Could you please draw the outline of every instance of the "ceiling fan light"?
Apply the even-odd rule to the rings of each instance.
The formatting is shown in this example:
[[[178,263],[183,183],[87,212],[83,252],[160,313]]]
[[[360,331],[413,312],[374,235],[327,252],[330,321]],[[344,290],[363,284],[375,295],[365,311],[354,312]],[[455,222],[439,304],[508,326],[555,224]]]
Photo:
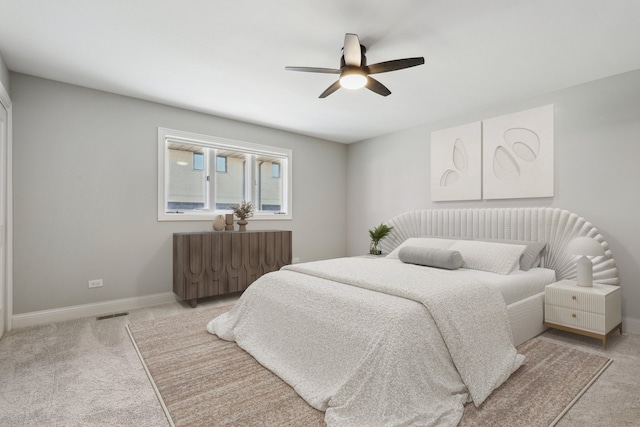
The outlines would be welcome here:
[[[367,82],[367,77],[359,70],[345,70],[342,74],[340,78],[340,84],[343,88],[350,89],[357,89],[361,88],[365,86]]]

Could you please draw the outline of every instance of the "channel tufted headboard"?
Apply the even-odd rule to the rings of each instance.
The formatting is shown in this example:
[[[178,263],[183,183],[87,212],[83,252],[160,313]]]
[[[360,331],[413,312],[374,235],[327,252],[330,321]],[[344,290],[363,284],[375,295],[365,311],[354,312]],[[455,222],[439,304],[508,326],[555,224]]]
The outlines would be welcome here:
[[[548,243],[543,267],[555,270],[557,280],[576,278],[576,259],[565,252],[566,246],[574,237],[587,236],[599,242],[605,250],[605,255],[594,259],[593,273],[594,281],[600,283],[618,285],[619,280],[617,267],[609,246],[597,229],[583,218],[571,212],[555,208],[498,208],[494,209],[430,209],[405,212],[389,220],[387,224],[394,227],[392,231],[381,243],[382,253],[389,253],[408,238],[424,236],[442,237],[483,238],[509,239],[531,241],[544,241]]]

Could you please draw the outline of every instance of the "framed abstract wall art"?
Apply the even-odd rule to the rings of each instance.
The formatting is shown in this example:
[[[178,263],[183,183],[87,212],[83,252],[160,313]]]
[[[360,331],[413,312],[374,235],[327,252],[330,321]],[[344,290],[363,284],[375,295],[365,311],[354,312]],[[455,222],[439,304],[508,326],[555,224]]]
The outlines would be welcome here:
[[[554,193],[554,105],[549,105],[482,121],[483,167],[483,199],[491,199],[553,197]]]
[[[481,122],[480,121],[432,132],[431,137],[431,200],[436,201],[467,200],[480,200],[482,196],[482,132]]]

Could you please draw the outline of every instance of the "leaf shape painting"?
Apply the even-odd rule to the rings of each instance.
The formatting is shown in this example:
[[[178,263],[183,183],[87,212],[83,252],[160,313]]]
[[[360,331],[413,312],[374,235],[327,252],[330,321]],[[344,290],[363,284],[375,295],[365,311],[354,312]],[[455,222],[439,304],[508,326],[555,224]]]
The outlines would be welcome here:
[[[440,180],[440,186],[443,187],[449,186],[458,181],[461,175],[457,172],[465,172],[468,167],[468,158],[464,142],[460,138],[456,138],[453,146],[452,155],[452,160],[456,170],[448,169],[444,172]]]
[[[440,180],[440,186],[443,187],[449,186],[458,181],[459,175],[457,172],[451,169],[447,169],[443,174]]]
[[[471,123],[431,132],[431,156],[430,160],[431,166],[430,174],[431,200],[436,201],[459,200],[480,200],[482,196],[482,132],[481,121]]]
[[[504,146],[499,145],[495,150],[493,158],[493,168],[494,174],[497,178],[506,180],[517,179],[520,175],[520,168],[515,159]]]
[[[466,171],[468,167],[468,158],[464,142],[459,138],[457,138],[454,143],[453,152],[453,163],[457,170],[462,171]]]
[[[521,159],[528,162],[532,162],[536,160],[540,149],[540,137],[533,131],[526,128],[509,128],[504,133],[504,140],[511,148],[516,155]]]

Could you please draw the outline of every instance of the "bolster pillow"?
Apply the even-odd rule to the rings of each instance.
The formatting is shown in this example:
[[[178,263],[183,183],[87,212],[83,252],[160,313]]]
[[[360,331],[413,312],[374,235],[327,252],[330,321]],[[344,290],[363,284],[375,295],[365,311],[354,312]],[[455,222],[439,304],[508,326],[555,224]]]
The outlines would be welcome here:
[[[398,256],[399,260],[405,263],[409,263],[414,264],[451,270],[455,270],[463,266],[463,260],[460,252],[446,249],[430,248],[411,246],[405,246],[399,251]]]

